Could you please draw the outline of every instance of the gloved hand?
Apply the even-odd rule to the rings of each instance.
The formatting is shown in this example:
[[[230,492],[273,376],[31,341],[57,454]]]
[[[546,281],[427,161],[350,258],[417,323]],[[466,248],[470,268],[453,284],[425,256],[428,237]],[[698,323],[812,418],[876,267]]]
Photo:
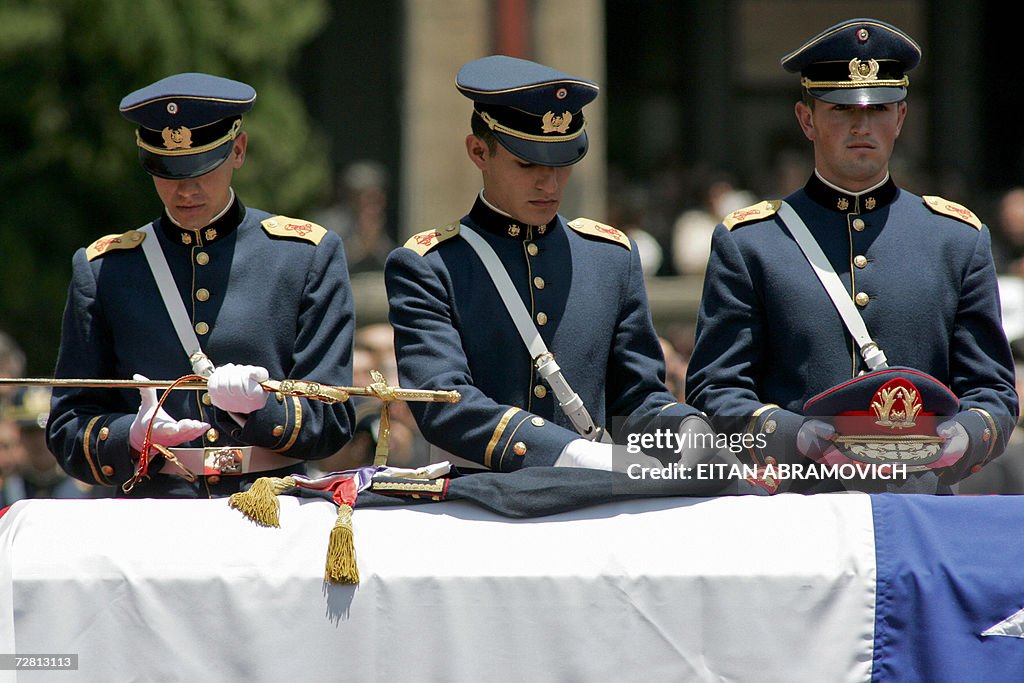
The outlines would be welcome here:
[[[939,425],[936,430],[937,434],[946,440],[943,445],[940,458],[934,462],[927,465],[930,470],[952,466],[962,458],[969,446],[969,436],[964,427],[955,420],[948,420]]]
[[[626,472],[630,466],[636,464],[646,468],[655,468],[660,469],[664,467],[661,461],[641,453],[635,454],[628,453],[625,447],[620,448],[621,453],[615,453],[615,446],[610,443],[595,442],[580,438],[568,443],[554,464],[555,467],[577,467],[611,471]]]
[[[263,367],[247,365],[237,365],[228,363],[217,368],[207,381],[208,390],[213,405],[230,413],[248,414],[263,407],[269,395],[259,384],[269,379],[269,372]]]
[[[152,388],[140,388],[141,403],[140,408],[130,428],[129,435],[129,443],[134,450],[141,451],[144,444],[146,433],[152,420],[153,425],[151,439],[153,443],[171,447],[199,438],[211,427],[208,423],[192,419],[174,420],[163,408],[157,409],[156,389]],[[149,381],[146,377],[136,373],[132,378],[136,381]]]
[[[697,415],[691,415],[682,420],[677,430],[682,448],[678,462],[680,466],[693,468],[702,463],[710,463],[739,464],[739,459],[727,449],[717,449],[716,444],[716,433],[706,419]]]
[[[808,419],[801,426],[796,437],[796,447],[801,454],[818,463],[829,465],[838,465],[855,462],[834,448],[833,441],[836,432],[832,425],[820,420]]]

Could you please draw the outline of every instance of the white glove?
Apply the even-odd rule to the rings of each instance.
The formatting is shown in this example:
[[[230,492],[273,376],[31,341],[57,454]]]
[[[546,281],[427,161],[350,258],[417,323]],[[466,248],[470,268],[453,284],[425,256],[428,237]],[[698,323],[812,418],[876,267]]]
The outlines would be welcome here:
[[[931,470],[952,466],[962,458],[969,446],[969,436],[964,427],[955,420],[949,420],[939,425],[936,430],[937,434],[946,439],[942,449],[942,454],[938,460],[926,466]]]
[[[796,447],[801,454],[819,463],[830,465],[838,465],[855,462],[835,448],[832,444],[835,434],[835,430],[832,425],[820,420],[808,419],[801,426],[796,437]]]
[[[161,408],[157,410],[156,388],[140,388],[141,406],[129,430],[129,443],[134,450],[141,451],[151,422],[153,426],[151,436],[152,442],[163,446],[172,447],[198,438],[211,428],[208,423],[192,419],[175,420]],[[149,381],[146,377],[136,373],[132,378],[138,382]]]
[[[625,448],[621,448],[621,453],[616,457],[613,444],[607,443],[595,442],[580,438],[570,442],[564,449],[554,464],[555,467],[577,467],[611,471],[626,472],[630,466],[635,464],[645,468],[660,469],[665,468],[661,461],[643,454],[629,454]]]
[[[235,365],[229,363],[217,368],[207,381],[208,390],[213,405],[230,413],[249,414],[263,407],[269,395],[259,384],[269,379],[269,372],[264,367],[245,365]]]

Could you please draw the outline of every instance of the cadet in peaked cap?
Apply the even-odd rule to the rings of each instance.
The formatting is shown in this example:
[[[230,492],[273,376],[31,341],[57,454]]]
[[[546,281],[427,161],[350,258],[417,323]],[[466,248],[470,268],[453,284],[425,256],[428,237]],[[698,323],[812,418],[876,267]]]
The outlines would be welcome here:
[[[664,384],[665,370],[658,340],[652,325],[637,248],[630,238],[618,229],[584,217],[569,221],[559,214],[560,202],[573,165],[585,156],[588,145],[584,108],[600,91],[595,83],[534,62],[498,55],[475,60],[458,70],[456,89],[473,101],[472,133],[465,138],[468,157],[481,172],[483,187],[466,216],[441,227],[420,232],[388,257],[385,274],[401,384],[408,386],[455,389],[463,395],[460,403],[443,407],[409,404],[421,431],[434,448],[434,461],[451,460],[463,468],[508,471],[534,466],[566,465],[613,469],[612,445],[594,441],[617,416],[626,418],[619,439],[635,424],[660,416],[677,419],[697,431],[711,431],[703,417],[671,395]],[[527,347],[502,296],[523,302],[525,325],[557,359],[564,380],[580,398],[594,429],[587,431],[562,411],[555,381],[535,363],[536,346]],[[485,268],[483,258],[495,261],[498,280]]]
[[[142,497],[210,497],[230,495],[260,476],[303,473],[305,461],[332,455],[350,439],[354,414],[347,402],[331,406],[302,398],[269,397],[259,383],[267,379],[311,379],[331,385],[351,385],[354,312],[344,252],[339,235],[313,223],[245,206],[232,187],[233,174],[244,165],[249,143],[240,118],[254,105],[256,90],[245,83],[199,72],[172,75],[127,95],[120,103],[120,112],[134,125],[139,158],[164,206],[162,214],[146,226],[101,238],[75,253],[56,372],[58,377],[129,379],[135,375],[168,381],[190,374],[208,375],[207,392],[171,391],[160,409],[153,388],[134,392],[59,387],[54,392],[47,430],[48,445],[68,473],[85,482],[115,487],[118,494]],[[142,453],[150,423],[153,443],[170,450],[182,467],[153,450]]]
[[[799,74],[803,98],[794,105],[797,121],[813,148],[815,169],[805,186],[781,200],[771,199],[729,214],[714,232],[686,386],[690,403],[714,417],[715,427],[758,440],[750,455],[756,465],[828,463],[854,455],[872,432],[831,427],[832,417],[871,413],[864,396],[887,371],[870,349],[865,355],[814,270],[838,276],[837,299],[849,300],[873,342],[894,367],[912,374],[916,388],[957,402],[941,408],[944,420],[918,422],[910,432],[928,454],[903,481],[789,480],[782,489],[803,492],[839,490],[847,486],[870,491],[950,493],[953,485],[1002,453],[1016,421],[1018,407],[1012,359],[1002,326],[989,229],[969,209],[938,196],[917,196],[899,187],[889,173],[889,161],[907,115],[908,73],[921,62],[921,48],[903,30],[872,18],[846,20],[816,35],[781,60],[784,70]],[[801,224],[822,253],[812,266],[794,236],[802,233]],[[842,443],[860,444],[843,451]]]
[[[853,19],[839,24],[821,33],[781,60],[785,71],[801,74],[801,86],[815,99],[837,104],[860,105],[894,103],[905,99],[909,82],[908,72],[917,66],[921,58],[921,49],[915,41],[898,28],[874,19]]]

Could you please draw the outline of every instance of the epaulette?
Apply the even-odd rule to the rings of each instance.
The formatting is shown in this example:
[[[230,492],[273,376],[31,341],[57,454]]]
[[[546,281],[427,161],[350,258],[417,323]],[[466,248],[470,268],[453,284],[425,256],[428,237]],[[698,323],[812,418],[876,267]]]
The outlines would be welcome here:
[[[141,245],[147,234],[138,230],[130,230],[121,234],[113,234],[105,236],[95,241],[87,247],[86,251],[87,259],[90,261],[112,250],[128,250],[133,249]]]
[[[568,223],[568,226],[580,234],[602,238],[624,247],[628,250],[631,250],[631,244],[629,238],[621,231],[613,227],[583,217],[579,217]]]
[[[405,242],[404,247],[412,250],[422,256],[426,255],[430,251],[439,244],[459,234],[460,222],[453,222],[439,228],[422,231],[412,236]]]
[[[757,204],[733,211],[722,220],[723,225],[730,231],[740,225],[750,222],[765,219],[775,214],[781,206],[781,201],[777,200],[766,200]]]
[[[982,230],[983,224],[974,213],[965,207],[959,204],[937,196],[924,196],[923,199],[926,206],[934,212],[957,219],[972,226],[978,230]]]
[[[266,233],[272,237],[292,238],[299,239],[318,245],[327,232],[326,228],[314,223],[281,215],[277,215],[263,220],[261,224]]]

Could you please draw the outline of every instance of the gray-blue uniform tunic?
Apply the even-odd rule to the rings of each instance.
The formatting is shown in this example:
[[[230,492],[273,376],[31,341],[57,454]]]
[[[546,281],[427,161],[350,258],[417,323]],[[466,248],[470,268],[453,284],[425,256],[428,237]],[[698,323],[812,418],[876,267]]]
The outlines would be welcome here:
[[[919,197],[898,188],[891,180],[860,197],[839,192],[813,175],[805,187],[785,198],[807,225],[857,305],[871,335],[885,353],[890,366],[907,366],[926,372],[948,385],[961,401],[956,419],[969,433],[970,447],[960,462],[939,476],[932,472],[911,475],[906,490],[943,491],[1002,452],[1019,412],[1011,355],[1001,324],[999,300],[988,229],[966,208],[937,197]],[[716,428],[735,430],[737,424],[765,441],[767,448],[750,452],[759,465],[769,456],[779,462],[807,462],[795,451],[795,436],[803,420],[801,410],[807,399],[865,370],[853,340],[801,251],[775,213],[776,203],[766,202],[733,213],[715,229],[687,380],[688,402],[711,415]],[[792,481],[794,491],[808,485]]]
[[[528,352],[482,262],[467,242],[459,237],[460,223],[419,233],[390,255],[385,272],[401,384],[419,388],[460,391],[462,398],[458,404],[409,404],[422,432],[437,447],[495,471],[509,471],[529,466],[552,465],[567,444],[579,436],[534,368]],[[663,355],[650,317],[639,255],[627,236],[616,229],[583,218],[567,223],[560,215],[542,227],[523,224],[492,210],[480,198],[463,221],[494,248],[569,384],[578,393],[598,426],[610,425],[612,418],[625,417],[624,424],[660,415],[668,418],[694,415],[698,412],[678,402],[665,387]]]
[[[272,379],[309,379],[332,385],[350,385],[354,310],[343,247],[339,235],[307,222],[245,207],[237,200],[224,216],[197,233],[176,227],[164,214],[153,226],[204,351],[216,365],[231,363],[264,366]],[[75,253],[55,376],[66,378],[130,378],[136,372],[153,379],[174,379],[192,372],[141,247],[142,232],[133,231],[104,238]],[[332,405],[275,394],[240,427],[227,413],[209,405],[205,391],[173,391],[163,407],[175,419],[201,419],[214,427],[204,438],[181,446],[254,445],[304,460],[324,458],[334,453],[350,439],[353,414],[348,403]],[[65,470],[82,481],[118,487],[133,475],[134,461],[127,435],[140,403],[138,390],[56,389],[53,396],[46,440]],[[132,496],[204,497],[230,494],[246,482],[271,472],[200,478],[194,485],[177,476],[156,473],[163,461],[159,456],[150,467],[151,479],[135,486]],[[275,472],[302,472],[301,463]]]

